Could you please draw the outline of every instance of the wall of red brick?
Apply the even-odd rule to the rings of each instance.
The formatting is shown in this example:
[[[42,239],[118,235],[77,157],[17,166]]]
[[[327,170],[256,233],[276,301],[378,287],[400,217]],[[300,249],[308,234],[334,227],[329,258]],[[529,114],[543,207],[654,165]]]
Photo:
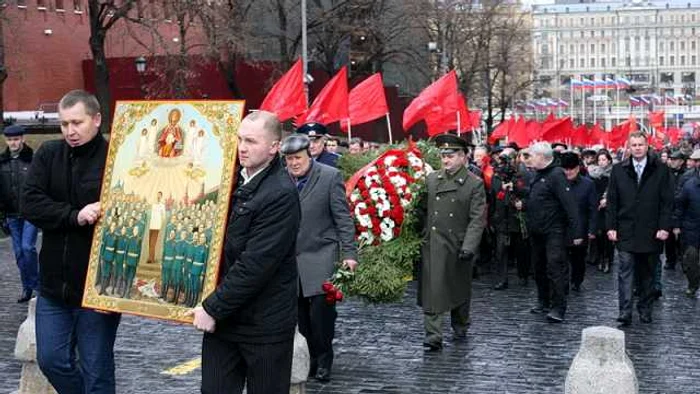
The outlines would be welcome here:
[[[87,12],[76,13],[73,8],[73,2],[64,0],[66,10],[62,12],[55,9],[55,0],[45,0],[47,10],[38,9],[36,0],[26,0],[26,8],[20,8],[14,2],[3,10],[6,59],[9,74],[4,86],[4,110],[9,111],[37,110],[42,103],[55,103],[70,89],[85,88],[82,61],[92,58],[89,46],[90,28]],[[152,40],[153,35],[145,29],[119,22],[107,33],[106,50],[107,57],[135,57],[154,53],[161,54],[177,50],[177,43],[172,40],[178,36],[177,25],[166,21],[161,21],[158,25],[158,31],[163,38],[163,42]],[[196,29],[191,29],[188,45],[198,38]],[[136,36],[147,48],[131,37]],[[124,66],[134,68],[134,63]],[[120,70],[110,70],[117,73],[124,72]]]

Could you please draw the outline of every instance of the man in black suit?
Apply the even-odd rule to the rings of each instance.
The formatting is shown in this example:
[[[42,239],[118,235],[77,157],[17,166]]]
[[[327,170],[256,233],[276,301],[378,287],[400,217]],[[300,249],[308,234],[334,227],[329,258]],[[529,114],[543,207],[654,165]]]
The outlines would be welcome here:
[[[313,160],[309,151],[310,143],[309,138],[302,134],[293,134],[285,139],[281,147],[289,173],[299,189],[302,218],[297,243],[297,262],[300,280],[299,303],[299,331],[307,338],[311,359],[310,375],[321,381],[329,381],[333,359],[332,341],[334,337],[335,322],[337,315],[334,303],[326,300],[322,285],[334,274],[336,262],[341,261],[346,268],[354,270],[357,265],[357,247],[354,239],[355,227],[350,214],[341,173],[336,169]]]
[[[278,153],[281,136],[281,125],[274,114],[261,111],[249,114],[240,124],[238,135],[238,156],[241,166],[238,186],[231,200],[231,215],[226,232],[220,282],[215,291],[204,300],[201,306],[192,310],[194,327],[205,332],[202,349],[202,394],[241,393],[246,384],[248,394],[288,393],[290,388],[293,342],[297,320],[297,288],[296,241],[300,223],[299,197],[296,189],[281,163]]]
[[[610,178],[607,195],[607,235],[611,242],[615,242],[619,253],[620,266],[618,270],[619,321],[623,327],[632,323],[633,300],[632,296],[633,278],[636,282],[639,295],[637,306],[641,323],[648,323],[652,322],[653,286],[653,278],[658,258],[663,248],[663,242],[667,240],[672,227],[673,194],[674,190],[672,176],[667,166],[663,164],[657,156],[648,152],[648,143],[646,134],[635,132],[629,135],[628,144],[631,154],[630,158],[614,165]]]

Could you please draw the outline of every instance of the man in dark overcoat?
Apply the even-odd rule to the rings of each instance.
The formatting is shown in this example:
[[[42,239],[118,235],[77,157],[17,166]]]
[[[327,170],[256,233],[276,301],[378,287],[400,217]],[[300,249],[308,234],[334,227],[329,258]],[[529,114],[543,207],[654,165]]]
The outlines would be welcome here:
[[[695,298],[700,284],[700,261],[698,257],[698,251],[700,247],[700,177],[696,171],[693,176],[689,177],[675,198],[674,217],[674,235],[679,236],[683,250],[681,263],[688,282],[688,287],[685,294],[690,298]],[[696,149],[689,158],[692,160],[700,160],[700,149]]]
[[[299,233],[297,237],[297,263],[300,282],[298,316],[300,333],[306,337],[311,357],[310,375],[321,381],[329,381],[334,354],[332,348],[337,314],[334,302],[327,301],[322,286],[334,273],[338,262],[348,269],[354,270],[357,265],[357,249],[355,241],[355,229],[345,194],[345,188],[342,176],[339,170],[321,163],[314,161],[309,151],[310,143],[309,138],[303,134],[293,134],[285,139],[281,147],[288,170],[298,189],[302,215]]]
[[[619,321],[623,327],[632,323],[632,300],[633,278],[636,282],[639,294],[637,306],[641,322],[649,324],[652,320],[652,305],[654,297],[652,286],[654,270],[663,247],[663,242],[668,238],[672,225],[673,194],[674,190],[673,179],[667,166],[662,163],[657,156],[648,152],[648,143],[646,134],[635,132],[629,135],[628,141],[631,157],[615,165],[612,172],[608,188],[607,203],[608,211],[606,219],[609,239],[617,243],[620,265],[618,272]]]
[[[430,350],[438,350],[442,348],[442,315],[450,311],[452,327],[457,338],[464,338],[469,321],[472,281],[472,263],[479,246],[486,223],[486,198],[483,182],[467,170],[466,142],[453,134],[443,134],[435,138],[435,142],[440,150],[443,168],[427,176],[425,189],[418,204],[418,216],[423,228],[424,237],[418,283],[418,303],[424,310],[425,339],[423,344]]]

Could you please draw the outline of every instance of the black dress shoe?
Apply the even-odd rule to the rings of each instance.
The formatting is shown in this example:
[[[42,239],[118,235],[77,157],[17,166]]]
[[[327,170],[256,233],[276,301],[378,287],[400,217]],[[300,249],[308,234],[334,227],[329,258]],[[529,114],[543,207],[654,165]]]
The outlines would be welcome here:
[[[501,282],[496,285],[495,285],[493,289],[496,290],[504,290],[508,288],[508,283],[506,282]]]
[[[652,319],[651,314],[646,314],[640,314],[640,322],[647,324],[652,322]]]
[[[666,270],[675,270],[675,263],[669,263],[667,262],[664,266],[663,268]]]
[[[632,321],[632,320],[631,316],[627,315],[621,315],[615,320],[620,323],[622,323],[618,326],[623,327],[625,327],[630,325]]]
[[[581,291],[581,285],[579,284],[572,284],[572,291],[577,292],[577,293]]]
[[[564,316],[561,312],[553,310],[552,311],[548,313],[546,317],[549,322],[554,323],[562,323],[564,320]]]
[[[331,374],[329,369],[325,368],[319,367],[315,376],[315,379],[322,382],[329,382],[331,379]]]
[[[549,308],[546,306],[540,303],[539,304],[531,308],[530,311],[531,313],[540,314],[547,313],[549,312]]]
[[[442,350],[442,344],[440,343],[432,343],[424,342],[423,345],[426,351],[434,352]]]
[[[696,298],[697,288],[693,289],[694,288],[687,288],[685,292],[685,296],[689,298]]]
[[[31,289],[27,289],[29,290],[25,290],[21,293],[20,298],[17,299],[17,303],[25,303],[29,301],[32,297],[32,293],[33,293]]]
[[[653,292],[653,296],[655,300],[656,300],[660,299],[663,295],[662,290],[654,290]]]
[[[522,286],[527,286],[528,284],[528,279],[526,278],[520,278],[519,283]]]

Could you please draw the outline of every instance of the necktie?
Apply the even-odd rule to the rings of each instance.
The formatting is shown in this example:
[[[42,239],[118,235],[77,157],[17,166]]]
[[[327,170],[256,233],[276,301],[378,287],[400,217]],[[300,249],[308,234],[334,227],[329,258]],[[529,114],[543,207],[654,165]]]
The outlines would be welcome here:
[[[639,183],[640,183],[642,175],[642,170],[643,172],[642,165],[640,164],[636,164],[635,167],[636,167],[637,181]]]

